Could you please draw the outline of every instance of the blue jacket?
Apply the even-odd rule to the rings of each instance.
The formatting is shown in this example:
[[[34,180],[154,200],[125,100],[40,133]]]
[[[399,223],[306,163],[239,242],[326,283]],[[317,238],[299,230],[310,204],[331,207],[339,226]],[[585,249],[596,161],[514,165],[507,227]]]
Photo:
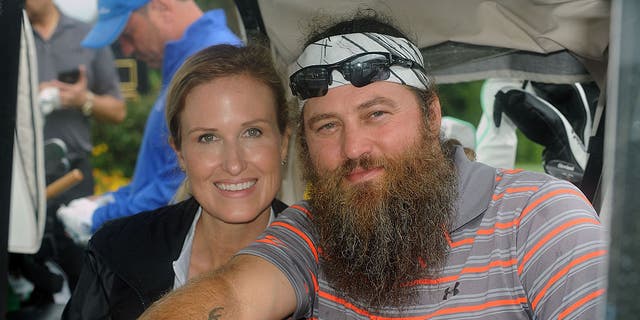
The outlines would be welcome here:
[[[176,156],[168,142],[169,134],[165,117],[165,98],[170,80],[181,64],[191,55],[211,45],[226,43],[236,45],[242,45],[242,41],[227,28],[224,10],[218,9],[206,13],[189,27],[181,39],[166,44],[165,48],[162,75],[162,87],[159,96],[149,114],[135,169],[131,183],[112,193],[115,201],[97,209],[92,218],[94,233],[104,222],[121,217],[135,214],[140,212],[154,209],[168,204],[185,176],[179,168]]]

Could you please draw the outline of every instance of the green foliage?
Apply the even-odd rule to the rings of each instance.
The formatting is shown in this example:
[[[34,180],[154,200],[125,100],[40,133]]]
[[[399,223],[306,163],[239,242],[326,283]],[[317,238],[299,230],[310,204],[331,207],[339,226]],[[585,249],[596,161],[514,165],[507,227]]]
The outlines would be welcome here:
[[[148,94],[139,96],[139,100],[127,100],[127,115],[124,121],[119,124],[114,124],[95,122],[92,125],[92,135],[94,147],[94,153],[92,159],[92,163],[95,168],[105,172],[109,172],[120,171],[126,177],[131,177],[133,173],[139,148],[141,143],[148,114],[158,94],[160,86],[160,75],[158,71],[149,71],[149,78],[151,89]]]
[[[516,168],[520,168],[531,171],[543,172],[544,170],[542,166],[542,156],[543,146],[536,143],[530,140],[519,130],[517,130],[518,144],[516,152]]]
[[[480,93],[483,81],[474,81],[454,84],[443,84],[438,86],[440,101],[442,108],[442,116],[448,116],[455,117],[468,122],[477,127],[481,117],[482,111],[480,103]],[[516,154],[516,167],[526,167],[527,170],[539,171],[543,171],[541,164],[541,158],[543,147],[531,141],[517,129],[518,143]]]
[[[457,118],[468,122],[477,127],[478,124],[481,117],[482,111],[480,104],[480,90],[484,81],[475,81],[473,82],[468,82],[452,84],[443,84],[438,86],[438,90],[443,116],[448,116]]]

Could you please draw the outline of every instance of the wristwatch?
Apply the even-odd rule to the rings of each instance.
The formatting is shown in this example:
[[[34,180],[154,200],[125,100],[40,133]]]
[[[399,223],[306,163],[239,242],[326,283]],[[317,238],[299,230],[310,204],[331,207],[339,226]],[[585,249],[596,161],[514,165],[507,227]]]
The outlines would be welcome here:
[[[91,91],[87,91],[86,98],[86,100],[81,109],[83,114],[88,117],[92,115],[92,111],[94,102],[94,95]]]

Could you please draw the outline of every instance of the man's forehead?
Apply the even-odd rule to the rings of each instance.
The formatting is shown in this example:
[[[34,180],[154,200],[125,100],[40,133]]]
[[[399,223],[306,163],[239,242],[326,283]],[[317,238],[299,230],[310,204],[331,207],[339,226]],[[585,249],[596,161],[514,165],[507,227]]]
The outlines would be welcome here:
[[[312,98],[306,101],[302,110],[305,121],[312,117],[315,117],[322,114],[338,114],[352,112],[361,110],[365,110],[373,106],[380,105],[403,108],[419,107],[416,95],[406,86],[395,83],[383,81],[379,81],[360,88],[355,87],[351,85],[347,85],[329,89],[325,96]]]

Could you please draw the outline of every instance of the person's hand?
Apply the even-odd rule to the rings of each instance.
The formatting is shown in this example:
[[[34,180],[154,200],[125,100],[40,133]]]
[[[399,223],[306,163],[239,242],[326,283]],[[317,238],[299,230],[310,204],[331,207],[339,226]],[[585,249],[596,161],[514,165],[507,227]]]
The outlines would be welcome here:
[[[90,98],[87,86],[86,68],[83,64],[78,67],[79,71],[79,77],[77,82],[70,84],[55,80],[51,81],[52,84],[59,89],[60,102],[63,107],[68,108],[76,108],[80,109]]]
[[[92,218],[94,211],[98,206],[98,202],[85,198],[80,198],[70,202],[67,206],[63,205],[57,210],[57,215],[63,224],[66,231],[69,235],[77,244],[86,245],[91,236]]]
[[[60,94],[59,89],[52,84],[48,82],[40,84],[39,99],[39,103],[41,110],[42,114],[46,116],[54,110],[60,108]]]

